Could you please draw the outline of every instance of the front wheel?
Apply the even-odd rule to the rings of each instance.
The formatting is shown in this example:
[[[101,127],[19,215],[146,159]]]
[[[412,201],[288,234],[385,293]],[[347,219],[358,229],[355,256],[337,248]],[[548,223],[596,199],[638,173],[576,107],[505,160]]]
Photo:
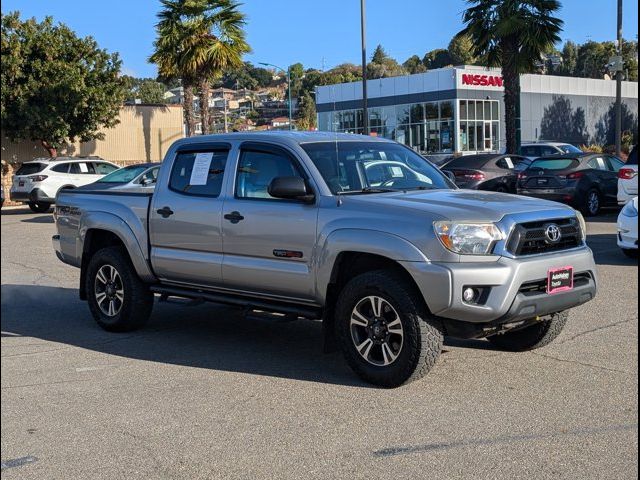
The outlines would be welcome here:
[[[442,350],[443,334],[436,322],[432,320],[420,295],[412,284],[399,274],[381,270],[362,274],[350,280],[340,293],[336,307],[335,318],[338,338],[345,357],[351,368],[363,379],[373,384],[384,387],[395,387],[420,378],[428,373],[434,365]]]
[[[154,297],[147,286],[138,277],[129,259],[127,252],[121,247],[107,247],[95,253],[89,262],[84,286],[90,310],[97,323],[105,330],[117,332],[131,331],[140,328],[148,321],[153,305]]]
[[[52,204],[51,203],[43,202],[28,202],[28,205],[31,210],[36,213],[45,213],[49,212],[50,209]]]
[[[569,311],[564,311],[552,315],[550,319],[543,321],[522,329],[506,332],[487,337],[490,342],[501,349],[509,351],[525,351],[537,349],[549,344],[561,333],[568,319]]]

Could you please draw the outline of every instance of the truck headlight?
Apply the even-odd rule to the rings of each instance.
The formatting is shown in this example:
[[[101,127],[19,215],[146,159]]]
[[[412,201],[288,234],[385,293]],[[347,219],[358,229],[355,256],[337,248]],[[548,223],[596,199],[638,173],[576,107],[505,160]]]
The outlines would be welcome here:
[[[467,255],[485,255],[491,253],[496,242],[501,240],[505,237],[498,227],[492,223],[470,223],[458,222],[438,221],[434,223],[434,230],[443,245],[449,250],[455,253]]]
[[[583,216],[580,212],[576,210],[576,216],[579,222],[581,233],[581,238],[583,243],[585,243],[587,238],[587,225],[585,220]]]
[[[638,216],[638,211],[634,205],[634,201],[629,201],[624,207],[621,212],[622,215],[633,218]]]

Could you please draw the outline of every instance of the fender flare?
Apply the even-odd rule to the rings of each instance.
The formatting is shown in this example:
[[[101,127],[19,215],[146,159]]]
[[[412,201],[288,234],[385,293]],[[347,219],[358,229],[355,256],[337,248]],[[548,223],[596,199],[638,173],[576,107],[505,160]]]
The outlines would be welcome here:
[[[385,257],[398,262],[429,262],[426,256],[413,244],[401,237],[388,233],[374,230],[345,228],[333,231],[320,241],[317,257],[316,278],[316,297],[323,304],[326,300],[327,292],[338,256],[344,252],[355,252],[372,254]]]
[[[77,258],[82,259],[87,232],[94,229],[105,230],[110,232],[117,236],[122,242],[140,279],[146,282],[154,282],[156,279],[148,263],[146,249],[142,248],[132,229],[123,219],[116,215],[105,212],[87,212],[82,218],[76,244]]]

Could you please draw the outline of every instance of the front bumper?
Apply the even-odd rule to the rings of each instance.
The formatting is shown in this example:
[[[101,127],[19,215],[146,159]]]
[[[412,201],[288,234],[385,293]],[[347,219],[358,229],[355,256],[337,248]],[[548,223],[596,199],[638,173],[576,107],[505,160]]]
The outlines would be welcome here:
[[[515,258],[501,257],[493,262],[469,263],[439,263],[403,262],[403,266],[409,271],[419,288],[432,314],[442,318],[479,324],[493,322],[504,323],[551,314],[577,306],[594,298],[597,290],[597,274],[592,252],[587,246],[576,249],[547,254]],[[522,287],[535,282],[545,282],[549,269],[572,265],[575,275],[585,274],[572,290],[549,295],[544,291],[532,291]],[[488,293],[480,305],[463,302],[462,293],[466,287],[485,289]]]

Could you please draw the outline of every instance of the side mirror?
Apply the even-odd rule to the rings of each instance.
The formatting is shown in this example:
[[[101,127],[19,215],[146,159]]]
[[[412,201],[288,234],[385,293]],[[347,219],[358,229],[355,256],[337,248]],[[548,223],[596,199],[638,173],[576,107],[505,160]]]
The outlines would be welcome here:
[[[153,184],[155,183],[155,179],[146,177],[141,180],[141,184],[144,186],[148,186]]]
[[[277,177],[272,180],[268,187],[268,191],[269,195],[275,198],[300,200],[305,203],[312,203],[316,197],[309,190],[304,179],[300,177],[292,176],[287,176],[285,177]]]

